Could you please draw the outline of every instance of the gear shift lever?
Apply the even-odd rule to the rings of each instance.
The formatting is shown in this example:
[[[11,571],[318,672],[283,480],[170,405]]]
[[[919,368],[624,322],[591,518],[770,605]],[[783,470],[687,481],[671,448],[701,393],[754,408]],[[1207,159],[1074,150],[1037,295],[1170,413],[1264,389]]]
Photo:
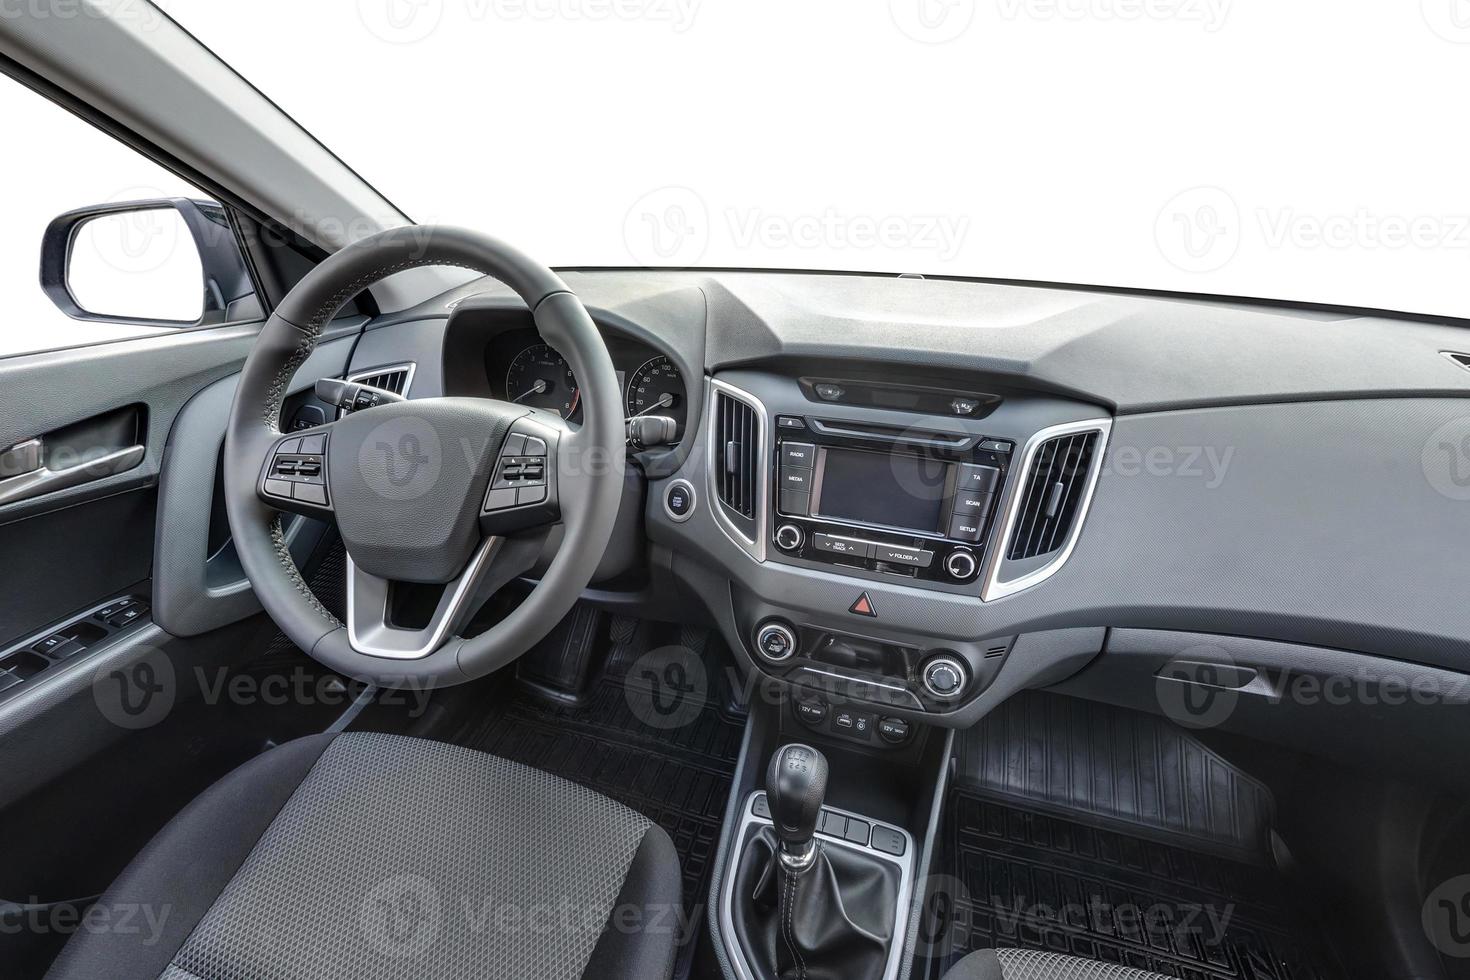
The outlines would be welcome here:
[[[828,775],[828,762],[817,749],[803,744],[789,744],[780,748],[772,758],[766,777],[766,790],[782,865],[793,872],[801,872],[811,865],[817,852],[813,839],[824,800]]]

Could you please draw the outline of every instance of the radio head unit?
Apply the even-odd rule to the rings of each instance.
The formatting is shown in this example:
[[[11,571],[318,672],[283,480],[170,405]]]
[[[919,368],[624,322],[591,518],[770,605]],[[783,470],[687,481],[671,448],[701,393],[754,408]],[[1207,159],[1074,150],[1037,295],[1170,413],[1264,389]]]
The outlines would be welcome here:
[[[781,554],[816,562],[929,581],[967,583],[980,571],[988,531],[1014,446],[1008,441],[961,433],[933,432],[783,415],[777,419],[773,541]]]

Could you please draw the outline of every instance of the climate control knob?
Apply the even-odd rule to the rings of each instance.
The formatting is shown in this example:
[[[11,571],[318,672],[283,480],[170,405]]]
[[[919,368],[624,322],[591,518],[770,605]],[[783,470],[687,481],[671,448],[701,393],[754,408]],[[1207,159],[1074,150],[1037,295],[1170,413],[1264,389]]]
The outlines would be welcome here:
[[[968,673],[963,663],[953,656],[944,655],[933,658],[924,665],[921,677],[924,688],[935,698],[946,700],[956,697],[962,693],[968,681]]]
[[[755,639],[756,649],[763,658],[771,662],[782,662],[793,656],[797,647],[797,639],[793,629],[778,621],[768,621],[758,628]]]
[[[786,551],[795,551],[800,548],[804,540],[804,536],[800,528],[792,524],[782,524],[775,533],[775,540],[778,546]]]
[[[945,569],[951,577],[960,580],[967,580],[973,577],[978,569],[978,562],[973,552],[965,549],[960,549],[951,553],[945,560]]]

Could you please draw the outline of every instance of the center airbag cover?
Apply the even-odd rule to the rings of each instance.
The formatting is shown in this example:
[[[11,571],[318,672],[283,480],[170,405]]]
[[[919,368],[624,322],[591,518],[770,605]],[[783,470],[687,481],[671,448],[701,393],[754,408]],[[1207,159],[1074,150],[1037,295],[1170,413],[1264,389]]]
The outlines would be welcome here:
[[[393,403],[346,416],[332,427],[328,456],[329,484],[337,521],[346,549],[359,568],[385,579],[420,583],[445,583],[457,577],[480,542],[478,516],[500,448],[514,420],[529,414],[525,409],[501,402],[469,398],[440,398]]]

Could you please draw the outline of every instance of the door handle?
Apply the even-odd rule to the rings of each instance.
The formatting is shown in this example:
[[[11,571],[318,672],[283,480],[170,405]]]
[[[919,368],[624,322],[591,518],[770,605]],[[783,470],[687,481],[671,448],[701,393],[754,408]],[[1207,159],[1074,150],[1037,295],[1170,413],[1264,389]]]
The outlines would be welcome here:
[[[25,450],[35,454],[35,465],[8,478],[0,479],[0,506],[34,497],[67,489],[130,470],[141,463],[145,455],[145,446],[135,445],[111,452],[66,468],[54,470],[41,465],[41,441],[32,439],[0,454],[0,473],[12,472],[7,465],[16,451],[33,443],[35,448]],[[30,462],[28,456],[17,457],[16,466]]]
[[[39,469],[43,460],[43,442],[36,437],[12,446],[0,454],[0,480],[27,474]]]

